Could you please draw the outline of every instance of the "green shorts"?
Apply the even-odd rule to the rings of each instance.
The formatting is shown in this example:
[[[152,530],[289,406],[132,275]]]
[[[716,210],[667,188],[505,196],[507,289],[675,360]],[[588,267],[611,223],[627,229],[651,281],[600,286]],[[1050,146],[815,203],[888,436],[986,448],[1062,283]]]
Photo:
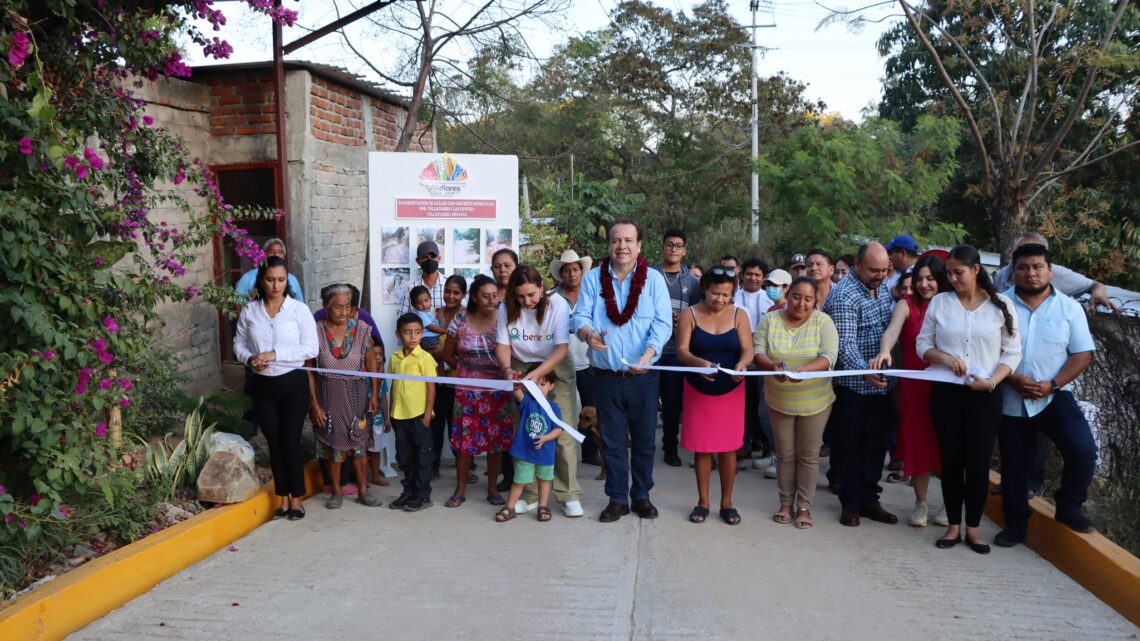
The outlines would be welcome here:
[[[522,485],[527,485],[533,482],[536,476],[539,480],[546,481],[552,481],[554,478],[554,465],[537,465],[531,462],[518,459],[514,459],[514,473],[513,482]]]

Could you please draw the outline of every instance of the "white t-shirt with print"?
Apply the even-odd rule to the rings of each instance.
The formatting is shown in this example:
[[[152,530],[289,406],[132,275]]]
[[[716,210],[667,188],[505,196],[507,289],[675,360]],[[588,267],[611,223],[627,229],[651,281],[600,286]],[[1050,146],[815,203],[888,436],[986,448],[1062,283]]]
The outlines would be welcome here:
[[[569,344],[569,332],[570,308],[566,300],[560,295],[551,295],[547,297],[548,303],[541,326],[537,321],[537,310],[520,309],[520,316],[515,322],[508,325],[506,305],[501,306],[499,310],[500,316],[498,326],[497,343],[511,346],[512,357],[527,363],[541,362],[548,358],[557,345]]]

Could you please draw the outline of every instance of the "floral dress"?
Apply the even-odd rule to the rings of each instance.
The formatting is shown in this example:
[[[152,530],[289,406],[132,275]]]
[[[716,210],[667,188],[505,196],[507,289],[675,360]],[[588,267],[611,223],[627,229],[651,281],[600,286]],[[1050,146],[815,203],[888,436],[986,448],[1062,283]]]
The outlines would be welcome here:
[[[356,458],[364,456],[371,428],[367,412],[370,379],[349,374],[344,375],[321,373],[315,375],[317,400],[325,412],[326,424],[324,429],[313,426],[318,458],[341,462],[350,456]],[[326,321],[318,321],[319,353],[316,359],[316,367],[355,373],[366,370],[365,358],[371,347],[371,326],[356,319],[349,319],[342,345],[337,344],[331,336]]]
[[[510,448],[513,438],[513,418],[510,392],[456,386],[450,433],[450,445],[458,454],[471,456],[487,453],[499,453]],[[497,323],[484,332],[471,329],[466,320],[466,311],[460,311],[452,321],[447,330],[448,340],[456,340],[457,367],[455,377],[496,380],[500,378],[500,366],[494,355],[497,335]]]

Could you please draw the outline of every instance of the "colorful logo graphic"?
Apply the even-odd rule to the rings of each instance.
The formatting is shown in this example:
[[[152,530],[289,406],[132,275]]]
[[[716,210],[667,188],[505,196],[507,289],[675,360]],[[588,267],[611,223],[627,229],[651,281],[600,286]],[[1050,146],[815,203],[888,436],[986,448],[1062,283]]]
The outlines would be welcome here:
[[[459,164],[453,156],[445,153],[429,163],[420,173],[420,182],[432,196],[454,196],[460,194],[466,185],[468,178],[467,170]]]

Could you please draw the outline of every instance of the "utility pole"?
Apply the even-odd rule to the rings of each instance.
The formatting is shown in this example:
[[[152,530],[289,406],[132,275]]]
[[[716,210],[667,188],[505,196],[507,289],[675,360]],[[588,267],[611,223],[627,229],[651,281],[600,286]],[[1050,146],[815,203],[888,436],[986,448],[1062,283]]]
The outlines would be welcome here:
[[[752,17],[751,74],[751,162],[752,166],[751,179],[751,240],[753,245],[759,244],[759,179],[756,166],[759,154],[758,125],[758,75],[759,57],[761,48],[758,42],[758,29],[775,27],[774,21],[770,24],[761,25],[757,24],[757,14],[760,8],[760,0],[750,0],[750,8]]]

